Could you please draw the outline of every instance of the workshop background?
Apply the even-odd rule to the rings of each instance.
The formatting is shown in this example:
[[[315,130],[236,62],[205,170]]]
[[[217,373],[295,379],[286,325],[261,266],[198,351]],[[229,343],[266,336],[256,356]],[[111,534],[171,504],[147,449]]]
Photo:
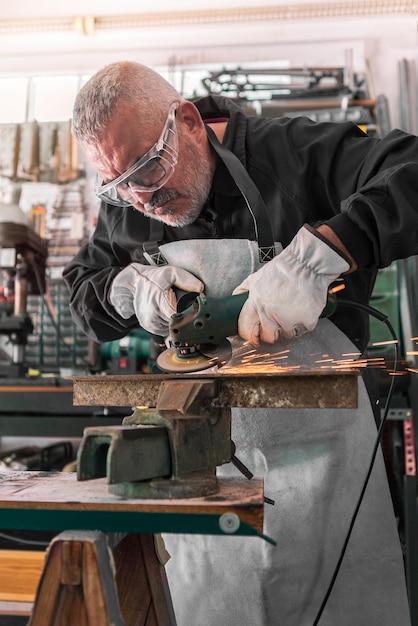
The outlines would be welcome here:
[[[126,59],[147,63],[162,73],[186,97],[193,98],[210,93],[230,95],[252,115],[306,115],[316,120],[354,121],[373,136],[382,136],[394,128],[418,133],[417,86],[417,0],[336,0],[332,2],[255,0],[187,0],[151,2],[75,0],[71,3],[0,0],[0,469],[70,469],[85,425],[121,423],[122,407],[72,407],[72,374],[151,372],[154,364],[153,349],[146,333],[138,331],[120,341],[98,345],[90,341],[73,325],[68,308],[68,297],[61,277],[62,269],[93,229],[99,205],[92,192],[94,175],[70,134],[71,112],[76,93],[94,72],[109,62]],[[401,342],[402,361],[383,445],[406,560],[409,588],[413,590],[418,574],[415,540],[410,540],[416,514],[414,415],[418,413],[418,263],[415,257],[381,270],[371,304],[389,316]],[[29,611],[39,571],[22,574],[21,589],[16,589],[16,569],[0,566],[0,625],[7,624],[5,615]],[[383,398],[388,390],[394,349],[383,325],[373,320],[370,353],[376,358]],[[0,547],[26,548],[3,538]],[[13,623],[25,624],[28,619],[15,617]],[[412,612],[418,624],[417,605]]]

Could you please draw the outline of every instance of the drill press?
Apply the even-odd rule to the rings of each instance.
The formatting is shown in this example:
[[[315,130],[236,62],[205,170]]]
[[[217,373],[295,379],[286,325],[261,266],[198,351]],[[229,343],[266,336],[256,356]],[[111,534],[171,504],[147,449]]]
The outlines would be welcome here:
[[[45,271],[47,255],[47,243],[28,224],[13,222],[13,213],[9,209],[6,214],[6,221],[0,221],[0,335],[8,336],[12,344],[12,354],[11,363],[0,364],[0,376],[17,378],[26,374],[27,369],[25,363],[25,349],[28,335],[33,332],[33,324],[27,312],[27,298],[29,294],[40,295],[45,292]],[[7,209],[13,208],[9,205]]]

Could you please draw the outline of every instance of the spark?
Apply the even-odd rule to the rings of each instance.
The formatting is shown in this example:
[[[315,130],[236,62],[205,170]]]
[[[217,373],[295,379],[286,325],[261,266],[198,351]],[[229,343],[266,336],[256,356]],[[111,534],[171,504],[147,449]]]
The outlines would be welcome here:
[[[267,352],[261,353],[248,342],[244,344],[236,354],[235,363],[231,362],[223,366],[223,371],[234,374],[246,373],[251,374],[288,374],[294,372],[325,371],[346,372],[369,368],[384,370],[393,375],[404,375],[392,371],[384,357],[380,356],[361,358],[361,352],[357,351],[345,353],[333,357],[326,353],[316,352],[310,354],[312,362],[295,365],[285,365],[291,351],[289,348],[275,352]],[[398,344],[397,339],[374,343],[375,346]],[[243,351],[244,346],[249,349]],[[418,370],[409,370],[418,372]]]
[[[338,368],[345,368],[349,367],[354,368],[361,366],[364,361],[360,361],[358,360],[354,361],[350,360],[344,360],[340,361],[336,361],[335,363],[335,367]]]
[[[336,293],[345,289],[345,284],[343,283],[340,284],[335,286],[330,289],[329,288],[329,293],[332,294]]]
[[[366,359],[363,359],[372,365],[383,363],[385,363],[385,361],[383,357],[370,357]]]
[[[418,355],[418,351],[412,351],[408,352],[407,350],[406,355],[409,356],[416,356]]]
[[[223,371],[226,371],[230,373],[241,373],[245,370],[245,373],[253,374],[260,373],[288,373],[292,371],[299,370],[302,368],[298,365],[294,366],[287,366],[275,365],[273,361],[268,363],[256,364],[243,364],[234,366],[232,365],[227,365],[223,367]]]
[[[386,340],[388,341],[377,342],[373,342],[372,345],[373,346],[380,346],[385,345],[398,344],[398,340]]]
[[[242,359],[248,361],[262,360],[265,361],[272,361],[275,359],[279,359],[283,360],[288,358],[288,355],[287,355],[276,357],[276,355],[267,354],[265,355],[261,354],[259,355],[243,355]]]
[[[267,357],[274,358],[288,358],[288,353],[291,351],[288,349],[273,353],[264,353],[258,354],[258,353],[254,355],[254,358],[263,359]]]
[[[244,353],[247,355],[254,354],[256,353],[256,349],[254,347],[253,349],[246,352]]]

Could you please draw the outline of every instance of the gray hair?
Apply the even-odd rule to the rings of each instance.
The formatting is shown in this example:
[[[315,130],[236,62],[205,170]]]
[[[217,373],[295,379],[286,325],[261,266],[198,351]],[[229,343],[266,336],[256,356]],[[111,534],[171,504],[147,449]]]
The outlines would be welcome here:
[[[139,63],[128,61],[123,61],[110,64],[104,67],[91,77],[78,93],[74,104],[72,122],[72,131],[75,137],[80,143],[89,144],[97,142],[101,140],[119,102],[123,100],[134,105],[144,129],[153,125],[156,121],[161,122],[166,118],[169,107],[172,102],[180,102],[182,98],[175,88],[159,74],[150,68]]]

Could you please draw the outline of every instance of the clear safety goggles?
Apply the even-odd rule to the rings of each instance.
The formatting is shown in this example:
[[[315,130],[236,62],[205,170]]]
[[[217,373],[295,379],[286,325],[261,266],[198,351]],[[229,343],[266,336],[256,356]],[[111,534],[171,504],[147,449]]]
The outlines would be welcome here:
[[[101,178],[97,174],[95,189],[96,196],[108,203],[118,206],[130,206],[135,199],[135,192],[153,192],[161,188],[171,177],[178,160],[178,139],[175,118],[175,114],[178,104],[174,102],[170,108],[167,119],[161,134],[156,144],[124,173],[109,183],[104,184]]]

